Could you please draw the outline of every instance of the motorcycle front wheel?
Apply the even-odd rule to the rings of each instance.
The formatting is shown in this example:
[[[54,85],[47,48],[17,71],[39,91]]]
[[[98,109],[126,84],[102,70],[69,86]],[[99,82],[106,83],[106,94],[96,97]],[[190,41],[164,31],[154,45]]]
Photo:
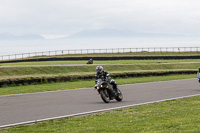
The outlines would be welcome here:
[[[102,99],[105,103],[109,103],[110,101],[109,95],[107,91],[108,90],[101,90],[100,93]]]

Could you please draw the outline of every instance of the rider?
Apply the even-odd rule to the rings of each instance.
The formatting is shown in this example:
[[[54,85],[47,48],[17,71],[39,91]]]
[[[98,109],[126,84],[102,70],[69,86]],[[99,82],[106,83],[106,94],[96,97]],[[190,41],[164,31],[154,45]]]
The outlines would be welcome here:
[[[199,83],[200,83],[200,66],[198,71],[197,74],[197,75]]]
[[[92,58],[86,63],[89,64],[93,64],[93,59]]]
[[[117,96],[117,85],[114,79],[111,79],[111,78],[107,71],[104,71],[102,66],[97,66],[96,68],[96,72],[97,72],[95,76],[95,88],[97,85],[97,81],[100,77],[101,78],[105,81],[108,81],[113,87],[110,88],[113,89],[115,90],[115,91],[112,90],[112,93],[113,91],[115,96]]]

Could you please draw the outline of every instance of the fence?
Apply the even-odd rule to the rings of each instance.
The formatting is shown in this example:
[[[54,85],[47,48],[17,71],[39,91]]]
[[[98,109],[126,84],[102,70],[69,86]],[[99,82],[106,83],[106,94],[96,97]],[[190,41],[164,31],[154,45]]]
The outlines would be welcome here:
[[[200,51],[200,47],[151,47],[147,48],[119,48],[101,49],[84,49],[66,50],[60,50],[52,51],[38,52],[24,53],[18,54],[4,55],[0,56],[0,60],[2,61],[3,60],[20,59],[33,57],[44,56],[55,56],[59,55],[74,54],[84,54],[101,53],[119,53],[136,52],[198,52]]]

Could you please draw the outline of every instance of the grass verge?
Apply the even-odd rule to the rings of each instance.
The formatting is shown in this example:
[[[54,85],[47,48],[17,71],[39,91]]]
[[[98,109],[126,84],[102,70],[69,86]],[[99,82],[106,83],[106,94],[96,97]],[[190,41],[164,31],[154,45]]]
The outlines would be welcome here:
[[[73,133],[93,133],[100,132],[104,133],[117,132],[124,133],[131,132],[129,133],[136,132],[157,132],[161,133],[172,132],[200,132],[200,114],[199,109],[200,111],[200,105],[199,103],[200,99],[200,95],[195,97],[187,98],[176,100],[172,100],[158,103],[150,104],[115,110],[108,112],[101,113],[84,116],[76,117],[70,117],[57,120],[51,120],[31,125],[24,125],[7,129],[0,129],[0,133],[18,132],[22,133],[33,132],[57,132],[64,133],[62,132]]]
[[[0,95],[5,95],[16,94],[27,93],[42,92],[49,91],[64,90],[82,88],[86,88],[93,87],[94,85],[94,80],[84,81],[86,80],[81,81],[82,80],[78,81],[68,82],[54,83],[42,84],[34,85],[20,86],[10,87],[6,87],[0,88]],[[152,76],[148,77],[132,78],[121,78],[115,79],[117,83],[117,84],[121,85],[122,84],[130,84],[147,82],[164,81],[168,80],[187,79],[192,78],[196,78],[196,74],[191,74],[187,75],[179,75],[161,76]]]

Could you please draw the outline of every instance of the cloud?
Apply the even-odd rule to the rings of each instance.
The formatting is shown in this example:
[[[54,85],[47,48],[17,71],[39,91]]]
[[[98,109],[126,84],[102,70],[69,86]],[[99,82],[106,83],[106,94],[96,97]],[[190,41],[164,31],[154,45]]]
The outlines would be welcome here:
[[[46,39],[45,38],[39,35],[35,34],[19,34],[21,35],[6,33],[0,33],[0,38],[1,42],[3,40],[37,40],[35,39],[40,40]]]
[[[69,37],[71,35],[61,34],[52,34],[54,35],[50,34],[43,34],[45,35],[41,35],[46,39],[56,39]]]
[[[150,33],[185,34],[194,35],[200,34],[200,29],[199,25],[200,21],[200,1],[196,0],[150,0],[103,0],[99,1],[95,0],[57,0],[59,1],[51,0],[14,0],[0,0],[1,4],[0,5],[0,25],[1,33],[22,34],[36,34],[44,36],[47,38],[56,38],[65,35],[72,35],[85,30],[111,29],[120,30],[130,30],[139,32]]]

